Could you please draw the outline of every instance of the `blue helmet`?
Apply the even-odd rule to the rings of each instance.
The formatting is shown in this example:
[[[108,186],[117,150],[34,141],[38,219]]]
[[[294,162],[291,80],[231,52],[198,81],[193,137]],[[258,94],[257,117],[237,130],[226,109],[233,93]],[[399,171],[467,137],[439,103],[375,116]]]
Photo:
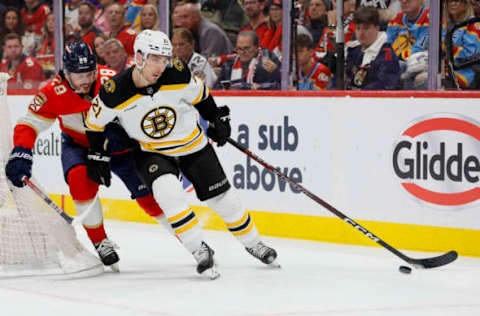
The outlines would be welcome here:
[[[88,72],[96,70],[97,65],[96,62],[96,58],[89,46],[85,43],[81,41],[76,41],[68,44],[65,48],[63,59],[64,69],[72,73],[79,73]]]

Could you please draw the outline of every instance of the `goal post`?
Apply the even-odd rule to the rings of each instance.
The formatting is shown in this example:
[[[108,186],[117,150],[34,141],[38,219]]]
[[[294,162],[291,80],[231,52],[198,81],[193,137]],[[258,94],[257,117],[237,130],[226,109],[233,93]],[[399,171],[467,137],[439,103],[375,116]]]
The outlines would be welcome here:
[[[14,187],[7,179],[5,173],[5,166],[12,148],[12,135],[13,127],[11,123],[9,106],[7,102],[7,86],[8,74],[0,72],[0,124],[3,128],[0,138],[0,277],[11,276],[56,275],[65,275],[73,277],[85,277],[97,275],[104,271],[103,265],[97,257],[84,248],[76,236],[74,228],[52,209],[27,186],[22,188]]]

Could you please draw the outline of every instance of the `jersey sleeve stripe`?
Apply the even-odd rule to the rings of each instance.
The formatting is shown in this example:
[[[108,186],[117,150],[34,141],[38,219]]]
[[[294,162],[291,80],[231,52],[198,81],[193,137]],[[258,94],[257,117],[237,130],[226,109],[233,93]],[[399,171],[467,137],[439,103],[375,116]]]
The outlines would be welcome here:
[[[159,91],[170,90],[181,90],[185,88],[188,84],[172,84],[168,85],[162,85],[159,89]]]
[[[51,118],[43,116],[35,112],[30,109],[29,108],[28,113],[32,115],[36,118],[43,121],[47,122],[51,122],[51,123],[55,122],[56,118]]]
[[[96,131],[104,131],[105,127],[101,127],[89,122],[89,115],[85,121],[86,124],[89,129]]]
[[[114,109],[118,110],[122,109],[126,107],[135,101],[143,97],[144,96],[140,94],[136,94],[122,103],[115,107],[114,108]]]

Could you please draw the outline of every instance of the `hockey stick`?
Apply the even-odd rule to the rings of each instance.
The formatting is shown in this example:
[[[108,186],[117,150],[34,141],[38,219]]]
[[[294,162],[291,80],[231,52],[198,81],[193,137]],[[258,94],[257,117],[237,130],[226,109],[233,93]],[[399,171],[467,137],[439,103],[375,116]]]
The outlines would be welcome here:
[[[353,220],[302,186],[278,170],[267,163],[265,161],[231,138],[226,139],[232,145],[245,154],[262,165],[262,166],[271,171],[279,177],[279,179],[283,179],[299,190],[304,194],[353,227],[375,242],[388,250],[395,255],[418,269],[425,269],[439,267],[450,263],[456,260],[458,256],[457,251],[451,251],[439,256],[429,258],[419,259],[412,258],[407,256],[393,247]]]
[[[30,179],[26,177],[22,177],[22,181],[26,184],[45,202],[63,218],[67,223],[71,225],[75,225],[83,222],[83,221],[90,213],[97,198],[98,194],[94,197],[93,201],[84,213],[78,216],[74,217],[69,215],[57,205],[54,201],[49,198],[47,194],[43,192],[43,190]]]

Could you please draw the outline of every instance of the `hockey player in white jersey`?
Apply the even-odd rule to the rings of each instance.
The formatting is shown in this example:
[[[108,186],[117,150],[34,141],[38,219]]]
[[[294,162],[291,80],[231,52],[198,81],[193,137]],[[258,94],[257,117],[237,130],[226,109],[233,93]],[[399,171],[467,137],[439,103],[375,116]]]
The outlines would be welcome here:
[[[233,190],[214,151],[198,121],[198,113],[210,123],[206,134],[220,146],[224,145],[230,135],[229,110],[227,106],[217,107],[205,84],[198,78],[192,75],[185,64],[181,60],[172,58],[172,46],[168,37],[160,31],[145,30],[138,35],[134,44],[136,66],[122,72],[104,85],[89,111],[86,121],[89,130],[87,134],[91,143],[90,153],[98,157],[95,164],[90,165],[93,180],[100,183],[102,178],[109,169],[105,159],[103,130],[105,125],[116,118],[131,138],[139,142],[135,155],[135,168],[143,182],[151,189],[156,200],[164,211],[175,232],[197,261],[197,272],[201,274],[208,270],[210,274],[215,269],[214,252],[203,240],[197,217],[189,207],[187,198],[178,178],[180,171],[192,182],[199,200],[204,201],[221,216],[230,231],[244,246],[249,253],[265,264],[276,266],[277,252],[262,242],[249,213],[244,209]]]

